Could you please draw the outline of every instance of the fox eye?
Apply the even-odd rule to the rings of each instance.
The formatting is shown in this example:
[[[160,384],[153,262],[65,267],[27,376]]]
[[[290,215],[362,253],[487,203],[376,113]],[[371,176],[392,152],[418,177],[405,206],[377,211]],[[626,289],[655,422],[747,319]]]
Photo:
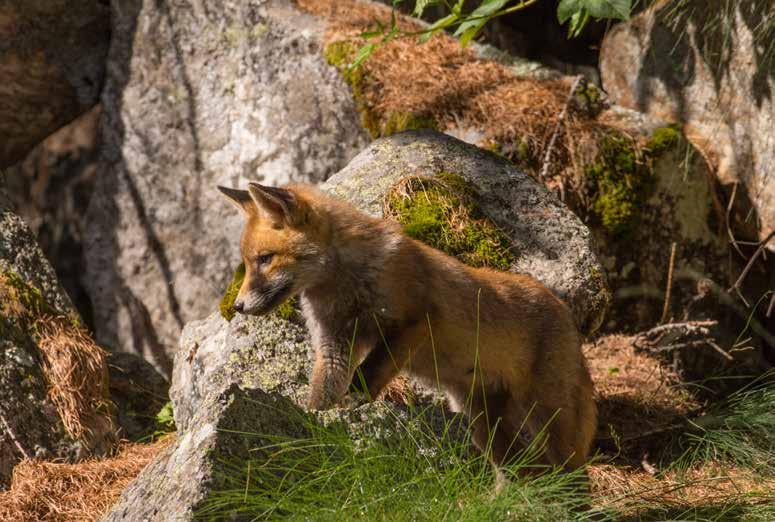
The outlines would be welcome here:
[[[274,253],[266,253],[258,255],[257,260],[260,265],[265,265],[271,262],[272,258],[273,260]]]

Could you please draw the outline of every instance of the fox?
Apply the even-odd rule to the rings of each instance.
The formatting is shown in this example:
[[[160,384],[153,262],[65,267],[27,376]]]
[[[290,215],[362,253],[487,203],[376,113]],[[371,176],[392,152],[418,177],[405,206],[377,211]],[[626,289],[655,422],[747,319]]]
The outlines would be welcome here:
[[[348,393],[362,383],[361,392],[368,398],[377,397],[400,373],[444,393],[452,409],[468,417],[472,442],[498,468],[516,459],[521,452],[540,440],[540,464],[572,470],[585,464],[597,426],[593,386],[581,346],[581,338],[568,307],[545,286],[529,275],[473,267],[404,234],[398,223],[367,214],[313,186],[296,183],[274,188],[250,181],[246,190],[218,186],[218,190],[243,213],[246,221],[239,241],[246,274],[233,306],[238,314],[265,315],[289,298],[297,295],[314,350],[307,407],[317,411],[341,405]]]

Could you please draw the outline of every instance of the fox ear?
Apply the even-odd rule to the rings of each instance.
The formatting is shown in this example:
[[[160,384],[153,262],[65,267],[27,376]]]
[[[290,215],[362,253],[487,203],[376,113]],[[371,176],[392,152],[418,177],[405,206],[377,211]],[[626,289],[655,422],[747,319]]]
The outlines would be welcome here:
[[[260,214],[268,218],[278,225],[284,222],[291,226],[297,225],[302,221],[301,217],[300,204],[295,194],[291,191],[281,188],[264,186],[257,183],[251,182],[248,186],[248,191],[258,209]]]
[[[255,212],[255,207],[254,202],[250,194],[247,190],[239,190],[221,186],[217,186],[217,189],[234,205],[245,213]]]

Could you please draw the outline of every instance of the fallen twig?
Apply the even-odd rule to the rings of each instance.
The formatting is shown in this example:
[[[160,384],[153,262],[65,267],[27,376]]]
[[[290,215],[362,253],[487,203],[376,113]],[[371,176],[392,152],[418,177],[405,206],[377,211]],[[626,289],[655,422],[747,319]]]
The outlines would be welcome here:
[[[731,293],[734,291],[747,307],[750,308],[750,305],[744,297],[740,289],[742,283],[758,257],[772,238],[775,237],[775,229],[773,229],[764,240],[760,242],[758,247],[747,263],[737,280],[726,292]]]
[[[571,85],[569,93],[564,106],[558,117],[551,137],[545,153],[541,169],[539,175],[539,179],[546,179],[548,176],[551,163],[551,158],[559,132],[561,126],[567,114],[571,102],[579,85],[583,81],[583,76],[578,76]]]
[[[28,454],[18,440],[15,435],[9,424],[5,418],[1,413],[0,415],[0,420],[3,424],[6,431],[13,442],[25,459],[29,459],[30,458]]]
[[[715,342],[709,328],[716,325],[718,321],[692,321],[694,322],[672,323],[658,326],[636,336],[633,342],[634,347],[656,353],[671,352],[683,348],[709,346],[728,361],[734,361],[734,357]]]
[[[665,297],[662,315],[660,321],[663,325],[667,320],[669,312],[673,278],[674,268],[675,264],[676,248],[677,244],[674,241],[672,244],[668,270]]]

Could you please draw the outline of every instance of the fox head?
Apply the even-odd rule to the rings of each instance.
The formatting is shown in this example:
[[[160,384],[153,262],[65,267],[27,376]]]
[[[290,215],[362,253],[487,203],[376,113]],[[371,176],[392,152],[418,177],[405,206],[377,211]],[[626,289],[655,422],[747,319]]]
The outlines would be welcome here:
[[[243,314],[260,315],[266,314],[286,300],[312,285],[325,268],[325,249],[319,240],[310,204],[302,198],[300,194],[292,189],[263,186],[257,183],[249,183],[248,190],[240,190],[223,187],[217,187],[246,217],[246,223],[241,237],[240,248],[245,267],[245,277],[233,306],[236,311]]]

